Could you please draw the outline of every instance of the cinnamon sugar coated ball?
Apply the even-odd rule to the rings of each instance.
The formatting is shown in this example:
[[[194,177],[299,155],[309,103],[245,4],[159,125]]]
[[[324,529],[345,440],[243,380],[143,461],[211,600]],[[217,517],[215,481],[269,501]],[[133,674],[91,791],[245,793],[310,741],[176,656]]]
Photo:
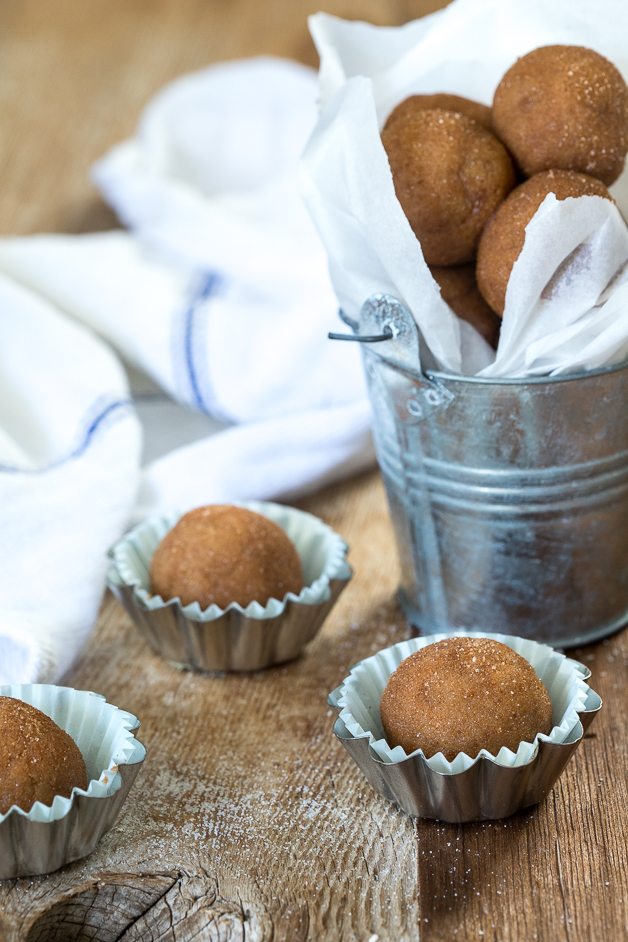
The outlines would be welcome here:
[[[500,206],[483,231],[478,248],[476,272],[478,286],[483,297],[494,311],[501,315],[504,311],[506,292],[512,268],[524,245],[526,227],[547,195],[554,192],[558,200],[587,195],[593,195],[613,199],[603,183],[589,176],[571,171],[551,170],[536,175],[517,187]]]
[[[234,601],[244,607],[254,600],[264,605],[270,598],[282,599],[287,592],[299,593],[303,586],[301,561],[295,547],[281,527],[262,515],[244,508],[228,505],[212,505],[195,509],[185,514],[160,543],[151,560],[152,591],[164,599],[179,598],[183,606],[197,601],[203,610],[214,603],[224,608]]]
[[[388,744],[392,746],[401,745],[408,754],[419,748],[429,757],[441,751],[450,762],[462,751],[473,758],[484,748],[494,755],[505,745],[515,753],[521,741],[533,741],[537,733],[549,733],[552,728],[552,705],[546,689],[529,663],[509,647],[492,639],[454,637],[428,645],[406,658],[389,678],[381,700],[381,716]]]
[[[18,699],[0,695],[0,813],[5,814],[14,804],[27,813],[37,800],[50,807],[56,795],[69,797],[74,787],[85,789],[88,784],[86,768],[82,755],[73,739],[42,711]]]
[[[433,266],[430,270],[441,291],[441,296],[458,317],[471,324],[493,349],[497,348],[501,324],[501,320],[488,305],[480,293],[476,280],[475,268],[473,264],[457,266]]]
[[[439,109],[413,111],[401,116],[382,131],[381,138],[390,164],[396,195],[419,242],[426,262],[431,265],[453,265],[471,261],[474,257],[481,231],[488,219],[515,184],[515,176],[511,159],[497,138],[474,120],[460,113]]]
[[[448,93],[435,93],[433,94],[418,94],[409,96],[395,107],[386,120],[385,128],[389,127],[399,118],[419,110],[425,110],[437,108],[460,113],[474,120],[490,131],[492,127],[492,115],[491,108],[474,100]]]
[[[526,177],[551,168],[584,172],[610,185],[621,174],[628,146],[628,89],[622,75],[612,63],[595,51],[581,46],[553,45],[536,49],[519,59],[505,74],[496,90],[493,105],[493,121],[495,132],[510,150]]]

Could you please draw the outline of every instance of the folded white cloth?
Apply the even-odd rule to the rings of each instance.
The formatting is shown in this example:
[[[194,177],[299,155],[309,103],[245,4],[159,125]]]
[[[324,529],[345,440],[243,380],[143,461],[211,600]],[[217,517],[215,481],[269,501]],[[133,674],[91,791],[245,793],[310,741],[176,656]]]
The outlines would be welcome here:
[[[56,679],[69,666],[93,625],[103,587],[107,550],[133,516],[212,501],[293,496],[360,469],[373,460],[368,409],[358,350],[328,342],[326,332],[336,326],[337,305],[329,282],[324,252],[298,196],[297,162],[316,117],[317,84],[314,72],[291,62],[261,59],[214,67],[176,81],[157,96],[142,117],[136,138],[116,148],[94,168],[95,180],[130,231],[82,236],[45,236],[0,240],[0,390],[0,679],[5,683]],[[140,416],[144,421],[144,454],[152,459],[140,470]],[[131,372],[134,395],[113,348]],[[230,426],[217,433],[217,420]]]
[[[0,415],[0,676],[2,684],[56,677],[68,667],[96,617],[103,586],[106,547],[121,533],[132,507],[138,482],[141,435],[138,421],[130,402],[126,378],[115,356],[86,329],[60,314],[55,308],[0,275],[0,347],[2,351]]]

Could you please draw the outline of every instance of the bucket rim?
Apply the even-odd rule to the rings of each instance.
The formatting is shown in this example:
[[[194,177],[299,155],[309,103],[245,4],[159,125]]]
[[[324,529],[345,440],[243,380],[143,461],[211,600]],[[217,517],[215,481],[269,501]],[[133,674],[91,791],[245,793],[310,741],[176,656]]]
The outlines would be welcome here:
[[[398,370],[418,380],[427,380],[439,382],[494,386],[525,386],[529,385],[540,386],[544,384],[564,383],[622,372],[628,369],[628,358],[619,363],[592,369],[582,369],[575,372],[560,374],[552,376],[545,375],[516,377],[482,377],[475,375],[471,376],[434,369],[418,370],[405,365]],[[346,314],[343,309],[338,308],[338,317],[351,329],[356,339],[359,339],[359,322]],[[387,359],[376,350],[371,351],[382,359]]]
[[[427,369],[423,372],[404,368],[404,372],[413,373],[418,379],[425,377],[431,380],[450,383],[454,382],[477,385],[506,386],[513,386],[532,385],[539,386],[544,384],[565,383],[622,372],[628,370],[628,359],[618,364],[592,369],[584,369],[571,373],[560,374],[553,376],[493,377],[469,376],[443,371]]]
[[[422,373],[414,370],[406,370],[412,372],[418,379],[422,376],[441,382],[446,381],[450,383],[470,383],[476,386],[540,386],[551,383],[570,383],[596,376],[604,376],[628,370],[628,361],[623,359],[621,363],[616,363],[611,366],[600,366],[593,370],[579,370],[575,373],[561,373],[556,376],[464,376],[460,373],[448,373],[443,370],[426,370]]]

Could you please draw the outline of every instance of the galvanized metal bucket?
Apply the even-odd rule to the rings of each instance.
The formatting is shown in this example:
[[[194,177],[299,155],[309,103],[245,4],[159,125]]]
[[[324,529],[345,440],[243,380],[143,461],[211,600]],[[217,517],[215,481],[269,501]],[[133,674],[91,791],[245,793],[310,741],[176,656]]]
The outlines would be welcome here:
[[[365,303],[358,323],[348,321],[358,339],[385,339],[362,347],[373,412],[376,451],[387,492],[401,563],[400,601],[411,622],[424,634],[453,629],[477,629],[518,635],[564,647],[590,642],[614,631],[628,620],[628,365],[559,377],[504,380],[487,380],[420,370],[419,335],[413,316],[393,298],[378,296]]]

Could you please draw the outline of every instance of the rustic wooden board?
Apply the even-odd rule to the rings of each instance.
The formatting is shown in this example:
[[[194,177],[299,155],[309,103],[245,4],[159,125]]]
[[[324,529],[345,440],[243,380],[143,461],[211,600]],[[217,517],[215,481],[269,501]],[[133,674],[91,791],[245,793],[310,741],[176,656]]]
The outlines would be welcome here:
[[[607,705],[552,795],[542,806],[503,822],[461,826],[411,822],[371,791],[330,732],[332,717],[324,698],[355,660],[406,636],[406,626],[390,596],[396,580],[396,564],[381,485],[373,473],[302,502],[348,536],[356,575],[324,629],[302,660],[252,676],[203,676],[176,671],[152,654],[113,601],[106,603],[95,638],[68,680],[76,686],[97,690],[142,718],[141,738],[149,745],[149,756],[119,822],[90,858],[46,878],[11,882],[0,885],[0,907],[5,925],[22,930],[7,939],[142,939],[146,938],[411,940],[492,939],[586,940],[601,932],[608,939],[621,938],[625,917],[626,857],[622,818],[626,802],[626,720],[617,707],[622,701],[627,649],[625,633],[578,653],[590,666]]]
[[[38,942],[79,939],[112,940],[337,940],[372,942],[469,940],[574,942],[625,938],[628,866],[625,836],[627,733],[625,686],[628,646],[626,632],[574,654],[589,665],[606,706],[548,800],[541,807],[495,824],[454,826],[408,820],[370,790],[331,733],[332,716],[324,698],[356,660],[406,636],[406,626],[392,598],[398,570],[381,482],[374,472],[310,498],[299,505],[322,516],[349,539],[356,575],[318,638],[299,662],[256,675],[204,677],[174,670],[151,653],[115,602],[106,599],[94,639],[65,682],[97,691],[140,717],[149,755],[119,821],[91,857],[48,877],[0,883],[0,940]],[[0,5],[0,200],[2,233],[85,232],[115,223],[87,182],[88,165],[110,145],[132,131],[145,100],[169,78],[217,59],[267,52],[315,61],[303,22],[316,3],[240,0],[224,3],[201,0],[62,0],[9,2]],[[328,11],[378,22],[399,22],[437,7],[439,2],[326,2]]]

